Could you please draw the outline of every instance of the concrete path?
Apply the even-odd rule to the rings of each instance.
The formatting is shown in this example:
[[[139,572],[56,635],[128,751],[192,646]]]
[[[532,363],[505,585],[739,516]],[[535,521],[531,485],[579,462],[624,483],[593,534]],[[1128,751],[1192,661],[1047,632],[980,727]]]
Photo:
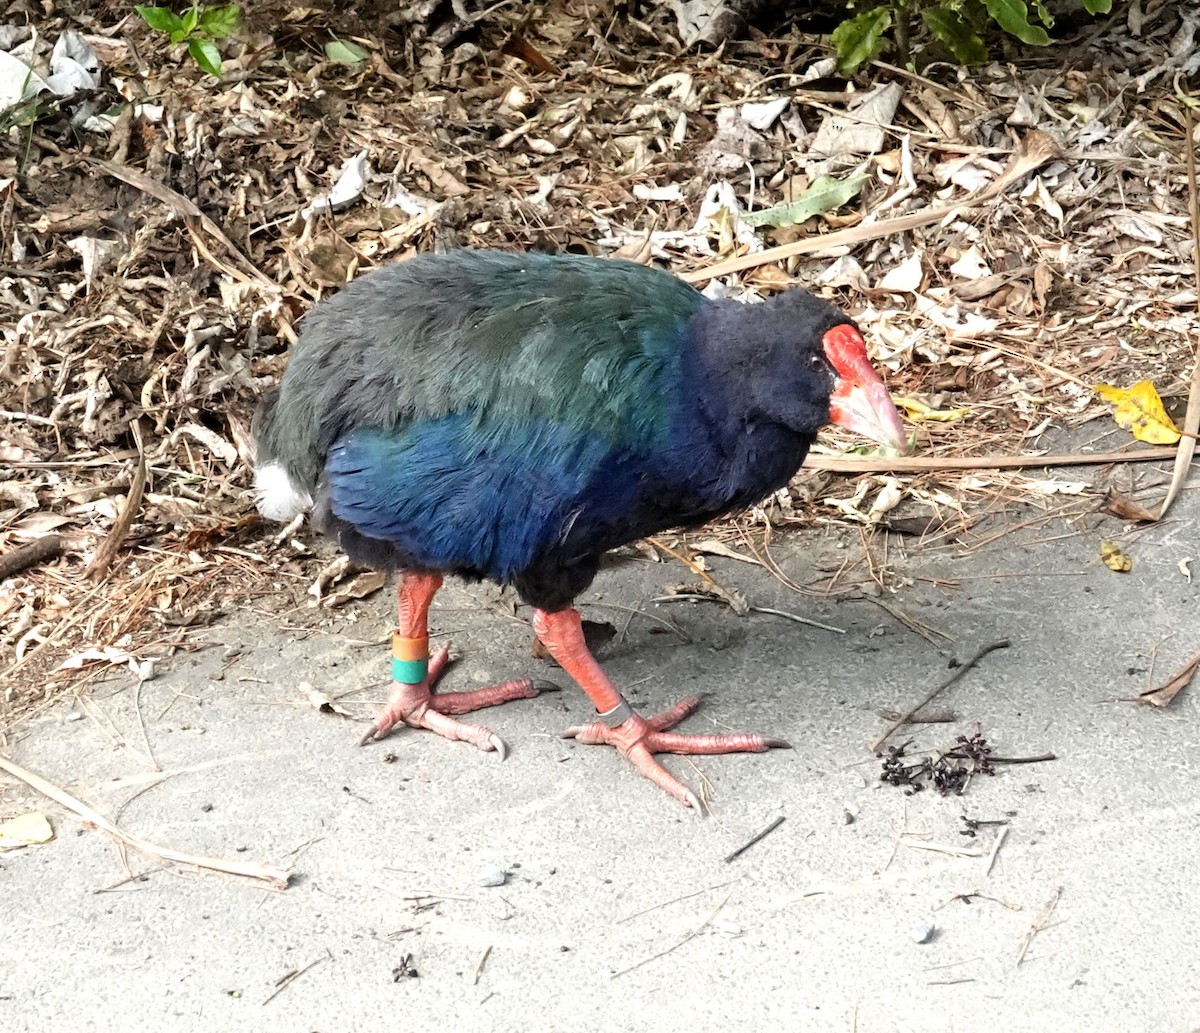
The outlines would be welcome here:
[[[128,678],[96,689],[86,709],[68,700],[12,737],[7,754],[151,841],[183,850],[281,865],[296,872],[287,891],[128,853],[131,881],[111,838],[1,775],[0,820],[31,808],[46,811],[58,833],[52,843],[0,854],[0,1028],[7,1030],[335,1031],[350,1030],[763,1030],[1187,1033],[1200,1027],[1199,682],[1163,711],[1111,700],[1135,694],[1164,679],[1200,649],[1200,494],[1187,492],[1167,525],[1142,531],[1107,522],[1135,559],[1133,573],[1116,576],[1097,561],[1100,533],[1057,521],[1016,531],[961,559],[957,543],[919,551],[893,536],[888,561],[908,583],[881,601],[948,638],[935,647],[874,602],[798,596],[758,568],[714,557],[714,574],[760,604],[843,627],[841,636],[759,613],[741,619],[722,605],[648,602],[687,575],[678,565],[631,560],[604,571],[583,603],[588,616],[628,627],[603,655],[609,671],[637,704],[655,709],[693,691],[710,694],[690,730],[755,729],[790,739],[795,751],[666,762],[711,803],[711,816],[698,820],[636,776],[612,751],[562,742],[556,733],[589,713],[578,689],[502,707],[483,718],[512,748],[507,761],[407,729],[368,749],[353,746],[364,726],[305,705],[297,686],[305,678],[330,695],[380,683],[386,674],[390,596],[381,594],[352,610],[281,617],[255,610],[196,636],[215,645],[178,659],[140,690],[141,728]],[[1010,639],[936,701],[957,723],[917,727],[914,746],[944,747],[979,723],[998,755],[1059,757],[974,779],[962,798],[883,787],[867,745],[886,725],[877,711],[910,706],[980,646]],[[528,655],[529,629],[494,611],[494,590],[453,584],[439,599],[434,630],[451,633],[461,658],[449,681],[460,687],[548,669]],[[861,546],[855,533],[795,533],[775,553],[788,576],[815,585]],[[723,858],[781,815],[784,824],[731,863]],[[346,706],[364,718],[383,689],[359,691]],[[1010,822],[964,837],[962,817]],[[634,607],[677,625],[689,641],[649,618],[616,607]],[[504,886],[480,885],[488,869],[507,872]],[[933,922],[931,941],[914,943],[912,929]],[[1196,577],[1189,583],[1177,564],[1189,557]],[[1007,837],[985,871],[1000,828]]]

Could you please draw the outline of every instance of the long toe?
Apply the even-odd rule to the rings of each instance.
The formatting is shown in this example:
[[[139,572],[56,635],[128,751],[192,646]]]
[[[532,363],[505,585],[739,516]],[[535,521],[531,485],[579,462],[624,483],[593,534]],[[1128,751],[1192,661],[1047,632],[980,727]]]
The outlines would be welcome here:
[[[709,735],[692,735],[654,731],[647,733],[643,741],[650,751],[656,753],[671,753],[681,755],[713,755],[733,753],[762,753],[774,748],[791,749],[790,744],[781,739],[765,737],[754,733],[732,733]]]
[[[519,699],[536,698],[545,683],[536,684],[528,679],[520,679],[489,687],[472,691],[439,693],[431,697],[430,706],[441,714],[457,715]]]
[[[466,742],[485,752],[498,752],[502,761],[507,755],[507,747],[501,739],[488,729],[482,726],[460,721],[431,708],[426,710],[418,717],[411,719],[413,723],[450,740]]]

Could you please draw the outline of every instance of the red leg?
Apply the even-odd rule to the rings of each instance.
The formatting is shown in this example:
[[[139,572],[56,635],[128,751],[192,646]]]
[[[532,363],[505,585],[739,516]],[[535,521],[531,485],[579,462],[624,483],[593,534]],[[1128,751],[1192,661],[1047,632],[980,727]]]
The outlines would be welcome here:
[[[688,697],[664,713],[645,718],[632,709],[605,674],[585,645],[579,612],[569,608],[551,613],[535,609],[533,625],[536,634],[560,665],[587,693],[600,717],[598,721],[569,728],[562,735],[590,745],[603,744],[615,746],[639,772],[685,805],[699,811],[701,806],[693,793],[653,759],[653,753],[664,752],[680,754],[717,754],[735,752],[762,752],[774,748],[791,748],[785,741],[752,734],[686,735],[667,731],[695,710],[700,704],[700,697]]]
[[[435,695],[432,689],[448,666],[449,646],[443,646],[429,659],[427,674],[418,682],[394,681],[385,707],[376,718],[372,727],[360,740],[359,745],[385,737],[397,723],[432,731],[448,739],[468,742],[482,750],[498,752],[503,760],[507,751],[504,742],[487,728],[456,720],[453,716],[516,699],[531,698],[539,694],[539,687],[526,678],[478,690]],[[428,639],[428,608],[442,582],[441,575],[409,573],[402,576],[398,591],[398,611],[397,634],[412,641]]]

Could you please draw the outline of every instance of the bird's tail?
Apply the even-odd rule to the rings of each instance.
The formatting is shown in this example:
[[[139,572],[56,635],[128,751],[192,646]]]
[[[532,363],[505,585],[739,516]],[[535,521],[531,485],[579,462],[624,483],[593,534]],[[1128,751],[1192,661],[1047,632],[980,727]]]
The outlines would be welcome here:
[[[313,501],[311,492],[281,461],[277,444],[277,428],[273,420],[280,394],[278,388],[273,388],[264,395],[252,420],[251,431],[256,450],[254,488],[257,508],[265,518],[285,522],[312,506]]]

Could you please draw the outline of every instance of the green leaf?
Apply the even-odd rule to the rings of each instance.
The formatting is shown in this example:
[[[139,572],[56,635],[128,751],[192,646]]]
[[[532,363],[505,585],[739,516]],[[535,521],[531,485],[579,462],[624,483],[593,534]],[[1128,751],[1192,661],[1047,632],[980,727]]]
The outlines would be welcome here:
[[[1082,0],[1082,5],[1089,14],[1093,15],[1110,13],[1112,5],[1112,0]]]
[[[885,46],[884,33],[891,27],[892,15],[888,7],[878,7],[861,13],[839,24],[830,37],[836,49],[838,68],[843,75],[852,76],[862,65],[878,56]]]
[[[351,41],[343,40],[335,37],[324,45],[325,52],[328,59],[332,62],[357,67],[363,64],[369,56],[369,52]]]
[[[179,16],[166,7],[135,6],[135,11],[149,27],[159,32],[167,34],[173,33],[182,29],[183,23]]]
[[[752,226],[768,226],[777,228],[799,224],[816,215],[839,208],[858,195],[870,177],[866,174],[859,174],[840,181],[827,177],[819,177],[795,200],[742,216],[743,221]]]
[[[1027,44],[1037,46],[1047,46],[1051,39],[1043,28],[1030,24],[1028,20],[1028,10],[1023,0],[982,0],[992,18],[1006,31],[1020,39]]]
[[[929,8],[922,11],[922,17],[930,31],[945,45],[959,62],[964,65],[976,65],[985,63],[988,59],[988,51],[982,40],[958,14],[945,8]]]
[[[221,62],[220,54],[216,46],[212,42],[202,39],[194,38],[188,41],[188,52],[196,63],[201,69],[214,77],[220,78]]]
[[[201,15],[198,24],[198,29],[213,39],[224,39],[236,31],[242,18],[242,9],[237,3],[206,8]]]
[[[190,35],[195,28],[198,22],[200,14],[198,6],[195,3],[184,15],[182,21],[182,28],[185,36]]]
[[[1045,6],[1042,0],[1032,0],[1033,5],[1039,20],[1046,28],[1053,28],[1055,20],[1051,12]]]

